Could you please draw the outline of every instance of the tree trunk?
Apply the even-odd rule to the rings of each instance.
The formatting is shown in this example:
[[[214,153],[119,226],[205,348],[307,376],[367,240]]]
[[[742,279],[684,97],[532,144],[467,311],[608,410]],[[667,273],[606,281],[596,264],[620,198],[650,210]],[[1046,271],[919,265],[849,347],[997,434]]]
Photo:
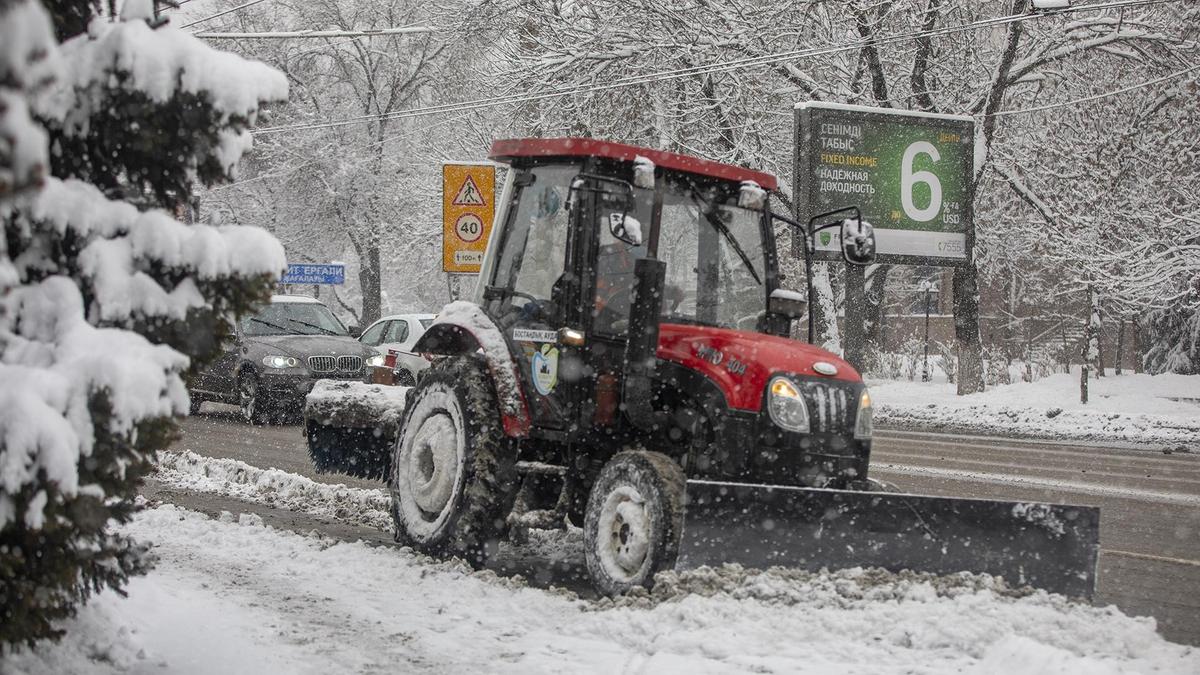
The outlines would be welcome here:
[[[1082,358],[1085,368],[1099,362],[1099,331],[1100,327],[1099,314],[1099,304],[1098,295],[1090,284],[1087,289],[1087,305],[1089,312],[1084,327],[1085,337]]]
[[[864,326],[864,365],[868,371],[877,371],[881,356],[885,348],[885,315],[886,297],[885,292],[889,266],[883,265],[876,265],[869,281],[865,283]]]
[[[865,283],[863,266],[847,264],[846,269],[844,340],[843,344],[844,352],[843,358],[862,374],[865,368],[866,334],[865,322],[867,313],[864,283]]]
[[[1118,376],[1122,374],[1122,367],[1125,354],[1125,326],[1126,322],[1123,318],[1119,318],[1117,339],[1116,356],[1114,366],[1114,374]]]
[[[814,263],[812,267],[814,297],[810,302],[810,309],[813,313],[814,323],[814,340],[817,345],[833,353],[842,354],[842,341],[837,322],[836,309],[836,303],[830,278],[830,267],[828,263]]]
[[[380,251],[378,242],[373,236],[362,248],[360,255],[359,281],[362,294],[362,312],[361,319],[364,325],[369,325],[381,317],[381,296]]]
[[[1133,355],[1134,367],[1134,373],[1138,374],[1143,372],[1143,357],[1140,340],[1140,321],[1135,318],[1132,322],[1133,333],[1132,338],[1133,344],[1131,350]]]
[[[982,392],[984,388],[983,356],[979,322],[978,274],[973,258],[969,258],[966,265],[955,269],[953,280],[954,321],[958,352],[957,394],[961,395]],[[967,234],[967,248],[970,253],[974,242],[974,233],[970,228]]]

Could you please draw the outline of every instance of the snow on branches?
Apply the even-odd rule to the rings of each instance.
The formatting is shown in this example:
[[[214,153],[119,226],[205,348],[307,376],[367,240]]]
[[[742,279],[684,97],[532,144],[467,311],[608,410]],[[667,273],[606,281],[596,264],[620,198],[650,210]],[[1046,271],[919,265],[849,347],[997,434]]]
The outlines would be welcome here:
[[[71,614],[75,603],[104,587],[120,587],[129,576],[146,570],[142,547],[109,529],[133,513],[133,497],[154,453],[172,439],[174,419],[189,409],[184,375],[215,354],[220,336],[231,331],[235,315],[264,299],[286,264],[283,248],[272,236],[254,227],[186,225],[162,209],[189,203],[193,183],[227,181],[249,144],[247,129],[265,103],[287,97],[287,80],[267,66],[214,50],[176,29],[107,15],[92,17],[87,31],[58,44],[55,33],[70,35],[73,22],[101,9],[99,4],[83,4],[80,16],[57,14],[54,25],[39,0],[0,0],[0,315],[0,570],[0,646],[59,635],[52,622]]]

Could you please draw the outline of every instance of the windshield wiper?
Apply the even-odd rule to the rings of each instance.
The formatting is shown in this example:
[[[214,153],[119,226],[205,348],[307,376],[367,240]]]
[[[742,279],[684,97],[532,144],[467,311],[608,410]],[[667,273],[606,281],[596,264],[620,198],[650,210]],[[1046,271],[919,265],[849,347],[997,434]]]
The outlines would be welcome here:
[[[288,317],[287,321],[307,326],[321,331],[328,335],[338,336],[341,334],[334,331],[323,327],[319,325],[293,318]]]
[[[252,317],[248,320],[250,321],[265,325],[276,329],[282,331],[286,333],[288,330],[287,328],[278,324],[271,322],[256,317]]]
[[[732,233],[716,214],[716,208],[714,204],[706,199],[693,184],[688,183],[693,198],[702,204],[701,210],[707,220],[726,240],[738,255],[757,283],[761,286],[763,282],[758,274],[750,258],[740,245]]]

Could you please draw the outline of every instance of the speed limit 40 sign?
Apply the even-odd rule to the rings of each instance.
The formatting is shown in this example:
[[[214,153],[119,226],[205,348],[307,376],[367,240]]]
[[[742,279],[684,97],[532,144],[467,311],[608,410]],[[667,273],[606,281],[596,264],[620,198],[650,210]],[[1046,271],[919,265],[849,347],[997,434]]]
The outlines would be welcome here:
[[[448,163],[443,165],[443,271],[455,273],[479,273],[491,228],[495,204],[495,169],[493,165]]]
[[[967,240],[972,224],[972,185],[974,122],[971,117],[818,102],[797,104],[795,174],[798,214],[805,223],[810,216],[844,207],[858,206],[865,219],[874,224],[881,263],[953,265],[965,262],[968,257]],[[840,258],[836,232],[825,231],[815,241],[818,259]]]

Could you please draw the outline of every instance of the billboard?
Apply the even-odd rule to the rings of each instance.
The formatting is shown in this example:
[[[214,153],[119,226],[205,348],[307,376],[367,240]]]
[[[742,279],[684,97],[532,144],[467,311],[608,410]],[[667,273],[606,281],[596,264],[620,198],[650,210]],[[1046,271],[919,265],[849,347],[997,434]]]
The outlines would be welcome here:
[[[968,260],[967,234],[973,226],[972,191],[974,124],[972,117],[818,102],[809,102],[796,105],[796,147],[794,178],[798,219],[805,223],[811,216],[843,207],[859,206],[865,219],[875,227],[880,263],[958,265]],[[837,231],[829,230],[816,236],[816,259],[840,259]]]
[[[479,273],[490,234],[495,206],[495,166],[490,164],[473,164],[447,163],[443,166],[443,271],[454,273]]]

